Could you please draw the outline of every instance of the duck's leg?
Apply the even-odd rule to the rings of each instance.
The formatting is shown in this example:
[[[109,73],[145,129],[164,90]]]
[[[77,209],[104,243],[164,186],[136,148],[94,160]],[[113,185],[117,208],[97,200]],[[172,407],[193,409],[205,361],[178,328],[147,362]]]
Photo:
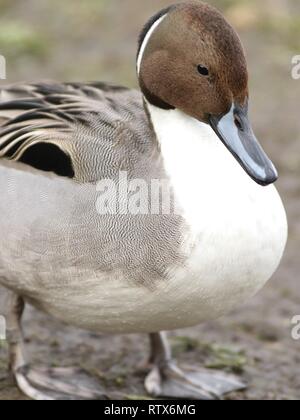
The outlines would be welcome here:
[[[71,400],[84,399],[88,400],[103,399],[108,399],[102,390],[100,391],[98,382],[81,370],[72,368],[62,369],[51,369],[46,368],[34,369],[26,364],[23,351],[23,342],[21,325],[21,321],[25,305],[23,299],[13,294],[9,294],[9,312],[7,318],[7,337],[9,348],[9,360],[10,370],[14,378],[19,389],[28,397],[35,400]]]
[[[222,372],[205,369],[190,368],[188,367],[183,370],[180,369],[172,358],[171,351],[166,338],[163,333],[150,334],[151,352],[150,362],[154,365],[153,369],[146,379],[145,384],[147,392],[155,397],[178,398],[187,399],[210,400],[221,399],[224,395],[234,391],[245,389],[245,384],[240,381],[236,376],[227,374]]]

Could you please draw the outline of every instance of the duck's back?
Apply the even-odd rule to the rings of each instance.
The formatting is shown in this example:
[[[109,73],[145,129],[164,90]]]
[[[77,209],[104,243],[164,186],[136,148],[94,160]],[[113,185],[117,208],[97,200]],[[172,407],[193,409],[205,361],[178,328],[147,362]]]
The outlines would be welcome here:
[[[97,212],[97,182],[103,178],[118,179],[120,170],[126,172],[129,180],[138,178],[147,181],[166,177],[155,140],[144,111],[140,94],[134,91],[97,85],[44,85],[18,86],[2,90],[2,101],[0,105],[0,189],[1,193],[0,208],[0,283],[18,292],[46,309],[50,301],[58,303],[69,292],[83,304],[88,302],[92,305],[87,289],[96,297],[96,288],[104,289],[108,283],[120,278],[125,289],[133,284],[139,287],[165,281],[174,267],[181,263],[183,257],[181,248],[183,227],[181,218],[174,215],[102,215]]]
[[[113,168],[122,168],[128,171],[132,171],[136,161],[140,159],[139,154],[147,155],[151,153],[154,144],[153,137],[144,109],[141,95],[137,91],[100,83],[81,84],[71,83],[67,84],[41,83],[42,84],[15,85],[1,89],[0,104],[0,160],[5,159],[16,162],[22,162],[37,169],[56,173],[57,175],[72,178],[80,182],[93,182],[107,176],[111,176]]]

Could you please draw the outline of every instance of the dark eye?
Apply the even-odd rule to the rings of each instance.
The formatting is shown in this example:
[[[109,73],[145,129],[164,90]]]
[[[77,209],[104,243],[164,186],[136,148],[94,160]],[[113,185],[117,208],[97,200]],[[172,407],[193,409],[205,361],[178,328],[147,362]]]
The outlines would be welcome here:
[[[206,67],[202,65],[198,65],[197,68],[199,73],[204,76],[208,76],[209,75],[209,71]]]

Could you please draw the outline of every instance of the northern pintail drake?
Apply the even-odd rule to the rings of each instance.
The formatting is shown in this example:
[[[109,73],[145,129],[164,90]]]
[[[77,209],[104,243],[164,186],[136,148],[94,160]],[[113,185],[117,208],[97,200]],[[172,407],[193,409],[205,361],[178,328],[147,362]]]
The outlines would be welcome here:
[[[163,331],[194,326],[226,314],[256,294],[271,277],[279,265],[287,241],[287,222],[284,207],[273,184],[277,179],[277,172],[255,137],[248,118],[248,76],[245,55],[237,34],[217,10],[200,2],[195,1],[171,6],[150,19],[141,33],[137,57],[137,71],[141,92],[99,83],[79,84],[39,84],[19,85],[2,88],[0,108],[0,233],[0,283],[9,290],[8,338],[11,370],[21,391],[33,399],[81,399],[106,398],[106,392],[85,383],[74,385],[75,371],[36,369],[29,366],[23,355],[20,323],[25,304],[29,304],[65,323],[100,333],[146,333],[150,335],[152,369],[145,381],[147,391],[155,397],[215,399],[245,386],[238,378],[217,372],[194,368],[182,370],[175,363]]]

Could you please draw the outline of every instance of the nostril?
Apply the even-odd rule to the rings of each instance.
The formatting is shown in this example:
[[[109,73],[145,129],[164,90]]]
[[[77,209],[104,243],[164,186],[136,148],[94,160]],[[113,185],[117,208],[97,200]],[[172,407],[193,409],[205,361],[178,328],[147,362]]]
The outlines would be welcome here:
[[[239,129],[237,130],[244,131],[242,123],[239,117],[237,116],[234,117],[234,122],[236,126]]]

